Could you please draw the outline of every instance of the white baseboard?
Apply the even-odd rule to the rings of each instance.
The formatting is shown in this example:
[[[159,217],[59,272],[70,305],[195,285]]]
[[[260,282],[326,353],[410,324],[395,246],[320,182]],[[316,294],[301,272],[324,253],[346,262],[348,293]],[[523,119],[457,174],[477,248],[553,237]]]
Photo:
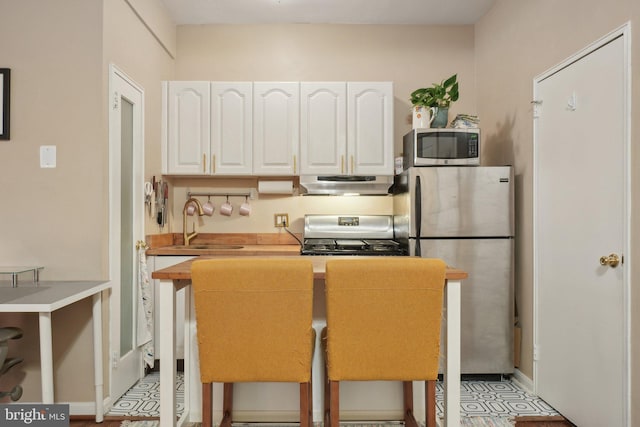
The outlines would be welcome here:
[[[55,404],[69,404],[69,415],[88,415],[95,416],[95,402],[55,402]],[[43,402],[26,402],[20,401],[15,404],[26,405],[43,405]]]
[[[299,422],[299,411],[268,411],[262,410],[254,411],[240,410],[234,412],[234,424],[251,423],[272,423],[276,422],[285,423],[291,423],[295,424]],[[403,416],[402,411],[364,411],[340,410],[341,423],[358,422],[367,424],[367,422],[394,421],[402,419]],[[214,410],[213,415],[214,422],[218,422],[222,417],[222,412]],[[322,420],[322,412],[314,411],[314,419],[318,420]],[[192,414],[191,421],[200,421],[201,417]]]
[[[512,381],[525,390],[533,394],[534,386],[533,380],[528,377],[522,373],[519,369],[515,369],[513,374],[511,378]]]
[[[70,415],[88,415],[95,416],[95,402],[68,402]],[[106,397],[103,402],[104,413],[108,412],[113,404],[110,397]]]
[[[70,415],[90,415],[95,416],[95,406],[96,406],[95,402],[65,402],[69,404],[69,411]]]

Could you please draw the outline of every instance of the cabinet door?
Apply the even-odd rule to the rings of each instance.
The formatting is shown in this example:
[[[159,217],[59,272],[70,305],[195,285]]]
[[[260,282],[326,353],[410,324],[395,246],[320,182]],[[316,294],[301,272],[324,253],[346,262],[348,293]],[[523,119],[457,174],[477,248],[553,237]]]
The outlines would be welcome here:
[[[297,166],[299,147],[299,82],[255,82],[254,87],[254,122],[253,173],[257,175],[294,175],[298,173]]]
[[[347,173],[346,168],[347,140],[346,133],[346,82],[300,82],[300,89],[300,175],[338,175]]]
[[[252,82],[212,82],[211,87],[211,166],[210,173],[217,175],[250,175],[252,171]]]
[[[166,157],[166,173],[176,175],[203,175],[209,173],[210,133],[210,82],[198,81],[173,81],[168,83],[166,129],[167,140]]]
[[[348,173],[352,175],[394,175],[393,163],[393,82],[348,82],[347,87],[347,125]]]

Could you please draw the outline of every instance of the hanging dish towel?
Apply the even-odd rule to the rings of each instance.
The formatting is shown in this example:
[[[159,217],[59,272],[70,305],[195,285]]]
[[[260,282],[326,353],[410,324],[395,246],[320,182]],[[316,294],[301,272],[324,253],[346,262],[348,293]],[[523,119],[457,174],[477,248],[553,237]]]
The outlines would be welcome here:
[[[139,291],[138,306],[137,337],[137,345],[142,347],[144,363],[152,369],[154,365],[153,322],[153,300],[146,261],[145,245],[141,245],[138,249],[138,287]]]

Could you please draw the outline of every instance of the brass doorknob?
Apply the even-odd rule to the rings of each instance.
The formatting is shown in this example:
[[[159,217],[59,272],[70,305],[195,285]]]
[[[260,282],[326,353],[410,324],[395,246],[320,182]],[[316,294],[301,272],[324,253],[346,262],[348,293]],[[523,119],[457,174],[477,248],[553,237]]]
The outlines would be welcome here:
[[[608,256],[604,256],[600,257],[600,264],[604,266],[609,266],[613,268],[617,267],[620,262],[620,257],[616,254],[613,253]]]

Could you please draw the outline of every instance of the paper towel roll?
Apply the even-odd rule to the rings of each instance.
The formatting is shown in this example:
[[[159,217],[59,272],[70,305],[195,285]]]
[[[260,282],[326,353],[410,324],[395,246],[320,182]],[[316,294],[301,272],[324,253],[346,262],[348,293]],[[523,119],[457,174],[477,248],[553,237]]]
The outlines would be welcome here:
[[[283,181],[258,181],[258,192],[264,194],[293,194],[293,181],[289,180]]]

